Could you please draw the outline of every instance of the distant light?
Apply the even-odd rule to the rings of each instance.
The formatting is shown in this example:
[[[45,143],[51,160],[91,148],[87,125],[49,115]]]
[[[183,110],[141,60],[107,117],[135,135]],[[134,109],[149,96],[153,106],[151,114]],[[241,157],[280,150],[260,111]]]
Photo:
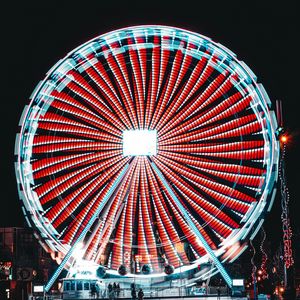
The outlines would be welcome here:
[[[259,274],[261,275],[263,273],[262,270],[259,270],[258,273]]]
[[[286,143],[288,141],[288,137],[286,135],[282,135],[280,138],[280,140],[282,143]]]
[[[74,251],[73,252],[73,257],[77,260],[79,260],[83,258],[85,250],[84,249],[84,244],[83,242],[79,242],[75,247]]]
[[[42,285],[34,285],[33,288],[33,292],[39,293],[37,292],[43,292],[44,290],[44,286]]]
[[[283,286],[282,288],[281,286],[279,289],[280,292],[283,292],[284,290]]]
[[[244,279],[233,279],[232,281],[232,285],[235,286],[244,286]]]
[[[123,132],[123,155],[126,156],[145,156],[156,155],[157,153],[157,131],[155,130],[127,130]]]

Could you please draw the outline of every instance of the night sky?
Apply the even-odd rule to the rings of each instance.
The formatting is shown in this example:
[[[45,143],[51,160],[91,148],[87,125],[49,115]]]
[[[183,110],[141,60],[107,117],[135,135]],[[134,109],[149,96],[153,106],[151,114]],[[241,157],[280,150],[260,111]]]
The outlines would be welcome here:
[[[0,226],[21,226],[25,224],[17,191],[14,167],[14,143],[20,117],[25,105],[29,103],[29,97],[37,84],[54,64],[77,46],[99,35],[122,27],[145,24],[159,24],[180,27],[203,34],[222,44],[231,50],[252,69],[258,78],[258,82],[263,84],[274,104],[276,99],[282,99],[285,131],[291,138],[288,145],[286,168],[290,198],[290,215],[294,232],[300,232],[300,197],[298,172],[300,168],[299,149],[299,85],[299,56],[297,46],[300,28],[296,9],[281,2],[281,6],[270,1],[242,1],[238,2],[226,1],[219,2],[213,1],[164,1],[162,5],[159,1],[120,1],[121,5],[116,1],[98,1],[80,1],[80,5],[75,1],[42,1],[43,3],[25,1],[20,5],[13,1],[1,13],[7,17],[1,20],[1,59],[1,85],[2,121],[1,166],[1,204]],[[274,206],[264,225],[269,239],[274,241],[275,246],[281,239],[280,200],[278,192]]]

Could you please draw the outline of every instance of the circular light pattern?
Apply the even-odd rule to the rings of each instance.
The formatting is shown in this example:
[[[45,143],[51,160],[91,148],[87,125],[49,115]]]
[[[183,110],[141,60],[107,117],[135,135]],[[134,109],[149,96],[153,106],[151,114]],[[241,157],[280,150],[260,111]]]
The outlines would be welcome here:
[[[275,136],[276,121],[266,93],[249,68],[230,51],[206,37],[181,29],[162,26],[139,26],[117,30],[97,37],[71,52],[54,66],[36,89],[21,121],[22,127],[16,143],[18,157],[17,174],[19,190],[28,222],[38,230],[42,242],[51,251],[59,251],[64,255],[74,243],[102,202],[103,209],[83,240],[83,258],[108,267],[107,273],[125,269],[128,275],[142,274],[142,267],[147,265],[149,276],[164,273],[164,267],[170,265],[178,272],[192,268],[209,259],[206,251],[177,205],[179,200],[193,223],[217,255],[233,260],[244,248],[238,245],[260,226],[266,210],[270,208],[272,189],[277,176],[278,142]],[[156,149],[147,155],[123,154],[123,135],[129,132],[154,132]],[[109,191],[113,195],[106,199]]]

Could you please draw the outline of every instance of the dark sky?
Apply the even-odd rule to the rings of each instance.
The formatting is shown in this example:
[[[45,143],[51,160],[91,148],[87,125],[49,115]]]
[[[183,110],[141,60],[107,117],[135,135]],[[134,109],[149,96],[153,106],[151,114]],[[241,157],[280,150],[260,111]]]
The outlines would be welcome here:
[[[44,77],[46,72],[61,58],[74,48],[96,36],[121,27],[143,24],[160,24],[181,27],[205,35],[222,44],[237,54],[239,59],[244,61],[254,72],[267,91],[273,103],[278,99],[282,100],[286,132],[292,136],[287,153],[287,168],[288,186],[290,190],[291,217],[294,231],[300,231],[300,198],[298,172],[300,168],[299,149],[299,109],[296,105],[299,101],[299,51],[297,43],[300,28],[296,8],[288,5],[281,1],[281,5],[273,3],[279,1],[224,1],[220,2],[208,0],[204,1],[130,1],[105,1],[39,1],[43,3],[24,1],[21,5],[13,1],[1,12],[7,18],[1,19],[1,42],[2,46],[1,65],[2,140],[1,147],[1,205],[0,226],[22,226],[24,221],[17,192],[14,168],[14,146],[15,136],[18,131],[18,122],[25,105],[29,103],[29,97],[37,84]],[[273,209],[265,224],[267,235],[277,243],[281,238],[280,199],[278,196]]]

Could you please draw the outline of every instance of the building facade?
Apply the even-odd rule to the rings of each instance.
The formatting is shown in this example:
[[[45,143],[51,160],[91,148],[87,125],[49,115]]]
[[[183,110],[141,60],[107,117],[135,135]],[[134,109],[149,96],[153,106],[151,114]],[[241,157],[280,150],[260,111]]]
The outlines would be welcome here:
[[[28,299],[28,294],[31,294],[35,285],[44,285],[47,281],[49,276],[55,267],[55,264],[48,253],[44,250],[35,237],[31,228],[6,227],[8,228],[0,228],[0,299]]]

